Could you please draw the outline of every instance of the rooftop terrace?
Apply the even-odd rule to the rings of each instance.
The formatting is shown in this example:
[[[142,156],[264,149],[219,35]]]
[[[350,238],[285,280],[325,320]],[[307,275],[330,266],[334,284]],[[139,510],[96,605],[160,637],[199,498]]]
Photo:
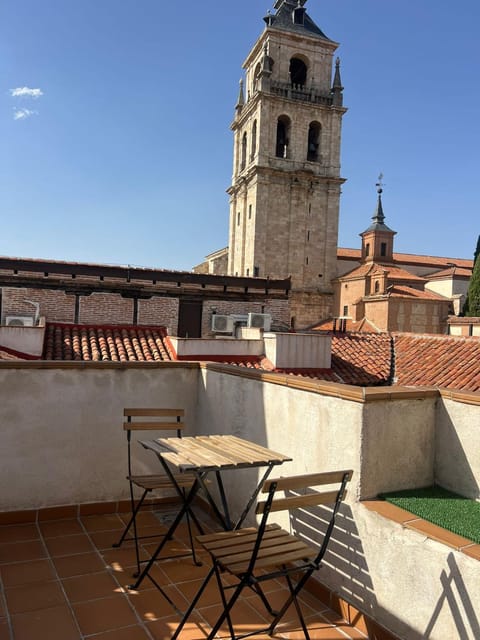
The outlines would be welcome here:
[[[362,637],[369,619],[398,638],[438,640],[479,637],[480,624],[475,602],[480,602],[479,559],[469,541],[455,547],[429,535],[425,530],[366,506],[382,492],[438,484],[471,498],[480,498],[479,394],[463,391],[397,387],[364,388],[214,363],[164,362],[7,361],[0,363],[2,444],[0,466],[1,577],[0,632],[7,640],[39,637],[29,624],[46,625],[51,608],[60,616],[51,625],[66,630],[60,640],[90,637],[101,639],[169,638],[168,615],[156,614],[162,599],[149,588],[136,596],[122,593],[128,551],[110,551],[111,529],[120,528],[127,491],[122,411],[124,406],[182,406],[186,411],[186,434],[232,433],[291,456],[293,461],[282,465],[282,475],[346,468],[354,469],[353,480],[324,564],[311,589],[323,604],[313,605],[315,624],[327,625],[315,631],[314,638]],[[239,471],[240,476],[226,478],[226,489],[234,511],[242,503],[252,483],[257,481],[257,471]],[[154,461],[147,452],[137,451],[138,463],[153,471]],[[166,577],[181,598],[185,586],[179,576]],[[247,602],[239,624],[250,624],[254,617]],[[85,595],[83,572],[98,574]],[[36,575],[50,587],[41,590],[27,583]],[[358,621],[358,630],[339,624],[339,611],[351,623]],[[384,638],[372,622],[366,637]],[[113,631],[112,618],[122,631]],[[291,630],[289,638],[300,637]]]

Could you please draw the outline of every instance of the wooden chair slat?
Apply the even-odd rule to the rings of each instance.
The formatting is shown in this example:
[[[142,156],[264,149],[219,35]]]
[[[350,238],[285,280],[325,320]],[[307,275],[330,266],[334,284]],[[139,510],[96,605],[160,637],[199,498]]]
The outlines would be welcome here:
[[[277,490],[289,490],[338,483],[342,481],[345,474],[349,474],[347,479],[351,479],[353,472],[352,470],[343,470],[339,471],[327,472],[301,475],[289,477],[285,477],[270,479],[265,482],[262,488],[262,492],[268,493],[273,482],[277,484]]]
[[[165,430],[183,430],[184,426],[184,423],[178,422],[169,422],[147,421],[133,421],[131,422],[124,422],[123,425],[124,430],[158,430],[156,431]]]
[[[301,557],[306,557],[310,556],[315,557],[316,551],[300,541],[301,540],[291,539],[277,545],[265,546],[262,544],[256,560],[255,567],[259,567],[258,562],[263,562],[264,567],[267,563],[271,566],[273,558],[273,564],[277,564],[279,556],[281,558],[280,563],[284,564],[283,558],[287,555],[293,553],[297,554]],[[231,554],[233,555],[217,558],[222,566],[227,567],[229,571],[237,572],[237,565],[242,565],[250,560],[252,553],[252,546],[247,551]]]
[[[177,416],[182,417],[186,414],[184,409],[176,409],[154,408],[125,408],[123,413],[125,417],[132,416],[130,417],[140,416],[163,416],[167,417],[172,416]]]
[[[237,537],[235,540],[225,540],[213,542],[203,545],[206,550],[213,555],[219,558],[243,551],[249,549],[251,554],[253,544],[255,541],[257,536],[253,534]],[[289,534],[280,528],[265,534],[261,545],[269,546],[276,545]]]
[[[323,505],[330,505],[335,503],[338,493],[338,491],[331,491],[329,492],[322,492],[276,499],[272,502],[271,509],[272,512],[294,509],[310,506]],[[259,514],[263,513],[266,503],[267,502],[263,501],[258,503],[257,502],[256,513]],[[345,490],[344,497],[346,494]]]
[[[283,551],[276,555],[257,559],[255,566],[256,570],[277,567],[301,560],[311,560],[315,557],[316,553],[312,548],[310,551],[302,550],[297,550],[287,554],[283,552]],[[237,575],[244,573],[248,568],[248,562],[235,564],[228,570]]]

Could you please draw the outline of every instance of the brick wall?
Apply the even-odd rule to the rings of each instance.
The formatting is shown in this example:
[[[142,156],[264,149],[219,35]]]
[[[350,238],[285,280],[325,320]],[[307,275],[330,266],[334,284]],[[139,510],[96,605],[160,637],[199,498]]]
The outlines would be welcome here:
[[[107,324],[133,324],[133,300],[123,298],[118,294],[93,293],[89,296],[82,296],[80,299],[80,305],[79,322],[84,324],[88,323]]]
[[[35,307],[25,302],[26,299],[40,304],[39,313],[41,317],[46,317],[48,321],[69,322],[74,322],[75,302],[75,295],[68,295],[61,291],[23,288],[8,288],[4,287],[2,290],[2,322],[4,322],[6,317],[14,315],[34,317],[35,313]]]
[[[154,297],[147,300],[140,300],[138,306],[138,324],[149,325],[160,325],[168,328],[169,334],[176,336],[178,323],[179,300],[176,298],[168,298]]]
[[[272,318],[272,330],[286,331],[289,327],[289,304],[287,300],[267,300],[255,302],[235,301],[207,300],[203,302],[202,325],[202,338],[213,335],[211,331],[211,319],[214,308],[217,314],[224,315],[244,315],[250,313],[262,313],[271,314]]]

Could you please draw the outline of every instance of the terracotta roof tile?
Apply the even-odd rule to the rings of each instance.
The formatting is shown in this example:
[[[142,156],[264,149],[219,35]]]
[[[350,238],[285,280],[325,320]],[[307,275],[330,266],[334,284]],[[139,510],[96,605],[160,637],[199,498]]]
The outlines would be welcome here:
[[[125,326],[117,325],[107,326],[54,323],[47,323],[45,338],[43,358],[47,360],[100,361],[163,361],[172,360],[165,327],[135,326]]]
[[[427,290],[419,290],[408,286],[395,284],[389,291],[390,296],[395,297],[406,297],[410,298],[413,297],[418,299],[431,300],[437,300],[445,302],[449,302],[448,298],[434,292]]]
[[[406,264],[427,267],[435,267],[439,268],[446,267],[452,264],[471,270],[473,269],[473,260],[469,259],[421,255],[400,253],[394,252],[393,255],[394,261],[398,264]],[[341,248],[337,248],[337,258],[361,261],[361,249]]]
[[[480,391],[480,338],[470,337],[412,334],[394,334],[395,354],[395,380],[397,384],[405,386],[431,386],[472,391]]]
[[[348,384],[371,386],[388,384],[390,379],[391,357],[391,339],[389,334],[363,333],[346,333],[332,336],[332,369],[342,382]]]
[[[425,279],[397,266],[375,262],[376,263],[365,263],[344,274],[337,279],[342,280],[358,277],[360,278],[369,275],[371,276],[381,274],[386,272],[389,280],[411,281],[419,284],[420,285],[424,283]]]

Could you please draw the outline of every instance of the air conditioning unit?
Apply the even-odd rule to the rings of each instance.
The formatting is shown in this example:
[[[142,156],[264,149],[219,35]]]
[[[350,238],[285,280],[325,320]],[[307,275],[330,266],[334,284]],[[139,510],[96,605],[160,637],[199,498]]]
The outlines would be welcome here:
[[[5,320],[7,326],[17,326],[22,327],[29,326],[33,326],[34,322],[32,317],[26,316],[7,316]]]
[[[234,329],[234,321],[232,317],[227,315],[213,314],[211,321],[211,331],[218,333],[232,333]]]
[[[248,316],[248,327],[254,328],[258,328],[262,329],[266,331],[270,331],[271,323],[271,314],[249,313]]]

